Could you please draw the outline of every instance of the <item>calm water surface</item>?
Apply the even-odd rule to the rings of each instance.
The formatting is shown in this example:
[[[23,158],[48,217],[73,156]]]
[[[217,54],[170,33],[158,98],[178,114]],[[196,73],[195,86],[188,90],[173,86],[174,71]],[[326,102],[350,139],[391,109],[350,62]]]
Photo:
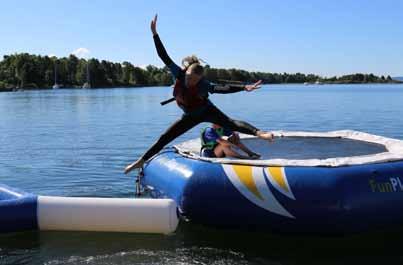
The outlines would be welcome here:
[[[125,165],[135,159],[182,113],[173,103],[161,108],[159,102],[172,96],[170,88],[156,87],[152,88],[89,90],[31,91],[0,94],[0,183],[21,188],[34,193],[44,195],[115,197],[134,197],[134,176],[125,176],[122,172]],[[175,234],[169,236],[125,234],[52,232],[26,232],[0,236],[0,264],[296,264],[351,263],[403,263],[403,253],[399,247],[403,242],[403,229],[344,238],[321,238],[282,236],[247,232],[219,230],[183,223]],[[327,86],[273,85],[254,92],[212,96],[212,101],[233,118],[246,120],[263,129],[322,131],[345,129],[354,129],[396,138],[403,139],[403,85],[335,85]],[[202,127],[199,126],[176,141],[197,137]]]

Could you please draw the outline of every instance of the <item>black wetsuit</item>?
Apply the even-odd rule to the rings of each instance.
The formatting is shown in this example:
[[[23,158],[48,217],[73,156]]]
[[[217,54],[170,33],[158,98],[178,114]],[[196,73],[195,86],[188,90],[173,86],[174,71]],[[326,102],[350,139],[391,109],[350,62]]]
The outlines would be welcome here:
[[[194,127],[200,123],[204,122],[208,122],[217,124],[232,131],[236,131],[247,134],[256,135],[258,129],[248,123],[231,119],[218,109],[208,98],[208,93],[219,93],[223,94],[239,92],[244,90],[246,86],[240,85],[220,85],[214,84],[204,79],[203,79],[197,84],[199,95],[206,99],[206,104],[194,110],[190,111],[183,109],[184,113],[180,119],[179,119],[166,130],[160,137],[147,151],[142,157],[142,159],[147,160],[157,153],[166,145],[176,138]],[[175,79],[179,79],[183,85],[184,83],[185,75],[182,69],[174,63],[167,53],[158,35],[154,35],[154,41],[158,55],[170,70]]]

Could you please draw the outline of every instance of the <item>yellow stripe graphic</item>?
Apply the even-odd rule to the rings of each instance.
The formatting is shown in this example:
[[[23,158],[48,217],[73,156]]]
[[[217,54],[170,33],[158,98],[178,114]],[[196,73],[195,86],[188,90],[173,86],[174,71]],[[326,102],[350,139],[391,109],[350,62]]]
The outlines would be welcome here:
[[[282,171],[282,167],[268,167],[269,172],[278,185],[287,192],[289,192],[289,190],[285,180],[285,178]]]
[[[255,181],[253,180],[252,171],[252,167],[250,166],[237,165],[233,165],[233,168],[238,177],[243,184],[257,197],[261,200],[263,200],[262,196],[258,190]]]

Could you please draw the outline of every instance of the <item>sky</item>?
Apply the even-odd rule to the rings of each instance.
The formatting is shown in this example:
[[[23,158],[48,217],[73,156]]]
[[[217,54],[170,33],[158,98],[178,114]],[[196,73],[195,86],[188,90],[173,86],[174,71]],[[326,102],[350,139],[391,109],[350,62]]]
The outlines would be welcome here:
[[[303,73],[313,73],[325,76],[332,76],[360,72],[380,75],[403,76],[403,0],[340,0],[336,1],[310,0],[253,0],[245,1],[237,0],[169,1],[79,0],[75,1],[55,0],[42,0],[29,1],[1,1],[0,18],[0,56],[21,52],[62,57],[74,53],[82,57],[103,59],[116,62],[128,61],[139,66],[150,65],[163,66],[155,51],[150,28],[150,22],[154,15],[158,12],[158,32],[172,59],[178,63],[187,55],[196,54],[210,65],[217,68],[237,68],[252,71]]]

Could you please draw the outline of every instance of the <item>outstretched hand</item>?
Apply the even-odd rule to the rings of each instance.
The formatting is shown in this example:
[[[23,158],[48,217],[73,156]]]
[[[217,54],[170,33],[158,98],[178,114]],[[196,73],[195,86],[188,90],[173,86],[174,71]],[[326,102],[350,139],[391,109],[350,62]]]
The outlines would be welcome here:
[[[156,30],[157,22],[157,15],[158,17],[157,13],[154,18],[151,22],[151,30],[153,34],[153,35],[157,35],[157,28]]]
[[[249,92],[260,88],[262,83],[262,80],[260,80],[255,83],[250,85],[246,85],[245,88],[245,90]]]

